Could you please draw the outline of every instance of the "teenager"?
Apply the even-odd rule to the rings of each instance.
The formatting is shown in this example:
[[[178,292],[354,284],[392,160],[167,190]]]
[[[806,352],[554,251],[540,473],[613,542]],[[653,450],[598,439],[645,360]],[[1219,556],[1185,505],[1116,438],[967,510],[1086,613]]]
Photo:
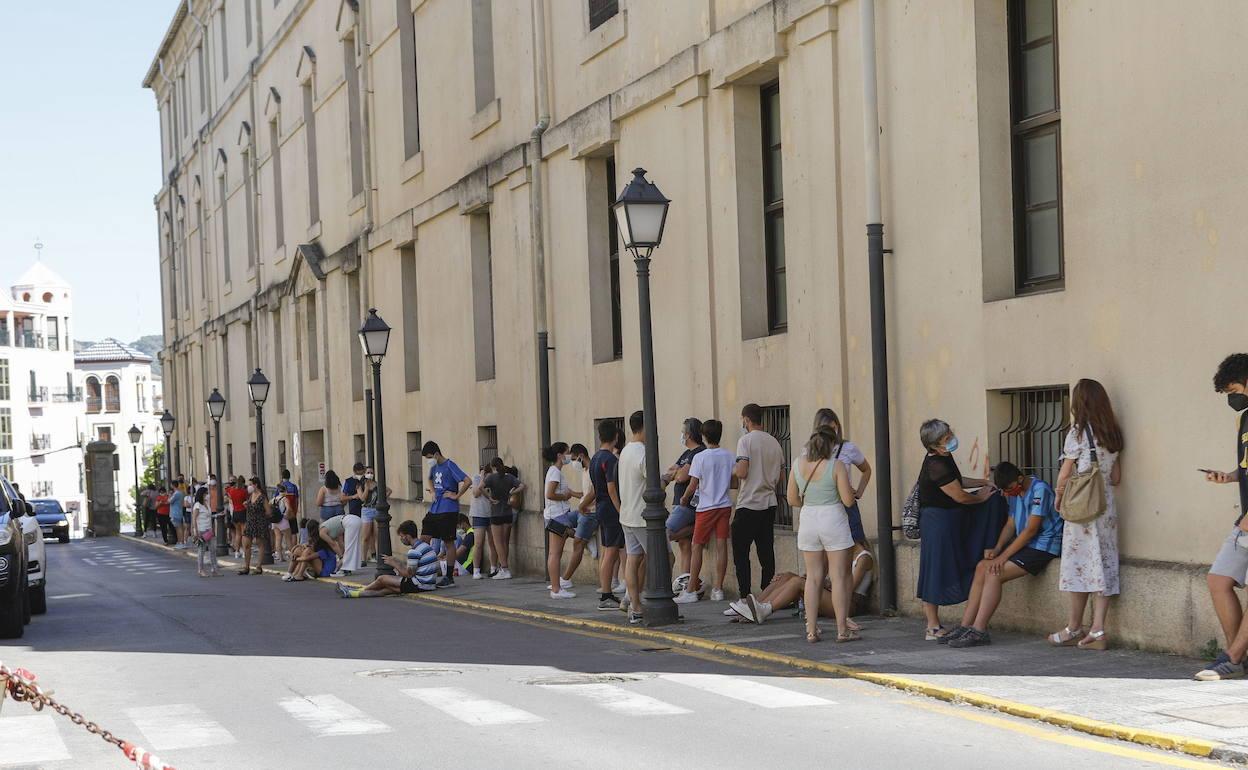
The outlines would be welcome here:
[[[365,465],[358,462],[353,465],[353,474],[343,483],[342,492],[346,515],[344,519],[344,555],[338,571],[332,576],[337,577],[349,576],[363,566],[361,558],[361,532],[363,527],[362,514]]]
[[[643,411],[637,410],[629,416],[631,439],[620,452],[616,473],[619,504],[619,518],[624,534],[625,563],[624,576],[628,599],[631,605],[628,611],[629,624],[639,624],[642,620],[640,599],[645,579],[645,562],[647,557],[666,558],[667,554],[647,554],[647,544],[646,523],[643,515],[645,504],[643,497],[646,485],[646,427]]]
[[[706,449],[702,436],[702,421],[691,416],[683,422],[681,428],[681,439],[682,453],[663,476],[664,485],[672,484],[674,506],[666,522],[668,540],[676,544],[677,552],[673,592],[678,593],[687,588],[690,575],[690,560],[692,549],[692,538],[697,500],[691,500],[693,507],[679,504],[689,484],[689,472],[694,456]]]
[[[322,538],[322,525],[313,519],[304,519],[303,526],[307,543],[295,547],[292,552],[287,574],[282,577],[282,581],[295,582],[329,576],[336,568],[341,547],[336,541]]]
[[[495,457],[491,463],[491,468],[483,483],[488,498],[492,504],[491,516],[490,537],[497,570],[490,578],[497,580],[507,580],[513,577],[509,567],[510,538],[516,515],[513,511],[512,502],[522,499],[525,486],[514,472],[504,464],[501,458]]]
[[[190,545],[189,530],[187,526],[185,501],[188,500],[184,481],[175,480],[169,498],[169,511],[170,521],[176,540],[175,549],[186,550]]]
[[[443,549],[454,551],[460,497],[468,490],[470,481],[466,473],[452,460],[444,456],[437,442],[427,441],[422,448],[422,457],[433,461],[427,480],[426,491],[434,500],[422,523],[422,533],[427,533],[442,543]],[[448,563],[448,573],[438,581],[438,587],[450,587],[454,585],[453,563]]]
[[[191,522],[191,528],[197,542],[198,577],[220,576],[221,574],[217,560],[214,538],[213,514],[207,504],[208,490],[206,486],[200,488],[195,494],[190,516]]]
[[[436,582],[438,571],[436,554],[428,536],[419,534],[415,521],[407,520],[398,525],[397,532],[400,542],[409,549],[404,560],[394,556],[386,556],[384,561],[395,570],[396,575],[381,575],[363,589],[352,589],[340,583],[336,584],[337,591],[345,598],[370,598],[437,590]]]
[[[614,423],[601,421],[597,430],[600,448],[588,461],[590,485],[578,508],[583,514],[592,507],[597,518],[602,545],[602,554],[599,566],[599,610],[607,611],[621,608],[621,602],[614,594],[612,582],[625,540],[619,512],[620,502],[618,486],[618,459],[615,453],[618,429]]]
[[[361,515],[362,519],[362,559],[366,562],[376,557],[378,503],[380,490],[372,466],[365,469],[363,485],[360,492],[362,501]],[[387,496],[392,492],[388,487]]]
[[[778,490],[786,488],[783,470],[785,456],[778,440],[764,429],[762,407],[752,402],[743,407],[741,414],[741,437],[737,443],[734,474],[738,481],[736,512],[731,524],[733,555],[739,590],[743,595],[751,591],[751,572],[750,549],[755,548],[761,571],[760,588],[768,585],[775,572],[774,532]]]
[[[594,558],[598,558],[597,534],[600,523],[595,511],[583,505],[592,485],[588,476],[589,456],[587,448],[583,444],[575,443],[569,449],[569,461],[563,470],[565,479],[569,481],[570,488],[581,493],[581,503],[575,511],[577,521],[572,546],[572,551],[569,562],[563,573],[564,579],[571,581],[582,560],[587,549]]]
[[[473,531],[478,547],[479,556],[475,559],[472,568],[472,579],[478,580],[484,577],[481,567],[485,560],[485,549],[490,540],[490,533],[492,504],[485,491],[484,481],[491,469],[488,463],[481,466],[473,477],[471,485],[472,498],[468,516],[469,528]]]
[[[166,545],[176,545],[176,535],[171,524],[170,513],[169,495],[163,484],[157,491],[155,502],[156,517],[163,541]]]
[[[252,568],[251,563],[253,550],[252,545],[261,543],[270,525],[271,505],[260,485],[258,477],[252,477],[246,488],[247,498],[245,502],[245,521],[242,539],[242,544],[244,564],[242,569],[238,571],[238,575],[262,574],[263,570],[259,564]]]
[[[711,595],[713,601],[724,600],[723,586],[727,568],[732,504],[728,494],[736,460],[734,454],[720,447],[723,429],[721,421],[711,419],[702,424],[702,434],[707,448],[693,458],[689,471],[690,480],[679,504],[696,508],[688,587],[675,597],[674,601],[679,604],[696,603],[702,588],[701,573],[704,546],[715,540],[716,569]]]
[[[761,624],[773,615],[775,611],[798,605],[799,600],[803,600],[806,584],[806,577],[790,572],[784,572],[775,576],[771,584],[758,595],[752,594],[731,603],[728,611],[735,622],[750,622]],[[818,616],[835,619],[836,615],[830,578],[825,577],[822,582],[818,603]],[[869,570],[855,586],[855,595],[869,587],[871,573]],[[851,631],[861,631],[860,626],[853,621],[852,616],[845,621]],[[854,553],[860,555],[867,552],[855,544]]]
[[[568,599],[575,598],[572,581],[562,578],[560,567],[565,543],[575,533],[575,516],[567,501],[582,496],[568,487],[562,469],[567,459],[568,445],[564,442],[557,442],[541,450],[543,459],[548,465],[544,482],[544,493],[545,505],[543,513],[548,542],[547,574],[550,581],[548,588],[552,599]]]
[[[242,549],[243,533],[246,523],[246,513],[245,506],[248,495],[246,489],[246,481],[242,476],[238,476],[233,479],[226,491],[231,507],[231,547],[235,557],[239,559],[243,557]]]
[[[850,528],[855,542],[867,547],[868,543],[863,526],[859,504],[873,473],[871,465],[860,448],[851,440],[846,439],[839,417],[834,410],[826,407],[816,410],[812,432],[826,426],[833,428],[842,441],[841,449],[836,459],[846,465],[846,469],[856,468],[859,472],[859,481],[854,487],[855,502],[847,510]]]

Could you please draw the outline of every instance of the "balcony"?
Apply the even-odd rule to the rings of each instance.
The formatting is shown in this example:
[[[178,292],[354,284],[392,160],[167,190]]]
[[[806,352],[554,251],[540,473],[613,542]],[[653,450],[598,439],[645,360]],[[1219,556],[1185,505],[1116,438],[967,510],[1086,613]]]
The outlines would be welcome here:
[[[51,399],[53,403],[75,403],[83,401],[83,388],[59,388],[51,390]]]
[[[102,412],[102,399],[97,396],[91,396],[86,398],[86,412],[94,414]]]
[[[50,450],[52,442],[50,434],[32,434],[30,442],[30,448],[32,452],[40,452]]]
[[[53,485],[51,481],[36,481],[32,483],[32,497],[45,498],[53,497]]]
[[[17,347],[28,348],[41,348],[45,347],[43,334],[30,331],[22,331],[17,333]]]
[[[120,402],[120,398],[105,397],[104,410],[107,413],[115,413],[121,411]]]
[[[44,403],[50,401],[50,391],[48,387],[44,386],[32,388],[28,391],[28,402],[33,404]]]

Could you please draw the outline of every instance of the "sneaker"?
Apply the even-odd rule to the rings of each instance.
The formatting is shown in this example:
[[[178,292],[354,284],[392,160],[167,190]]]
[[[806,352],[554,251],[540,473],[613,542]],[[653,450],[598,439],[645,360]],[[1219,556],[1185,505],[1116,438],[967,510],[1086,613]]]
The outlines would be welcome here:
[[[627,594],[621,599],[618,608],[622,611],[627,612],[631,605],[631,601]]]
[[[1226,652],[1222,651],[1214,662],[1204,669],[1196,674],[1194,678],[1199,681],[1215,681],[1241,678],[1245,677],[1245,666],[1243,661],[1236,663],[1231,662]]]
[[[350,593],[350,589],[346,586],[341,583],[335,583],[335,587],[339,594],[344,598],[351,598]]]
[[[748,621],[755,622],[755,616],[752,608],[747,601],[750,597],[745,600],[738,600],[730,603],[728,613],[735,614]]]
[[[454,587],[455,583],[454,578],[449,576],[446,576],[437,581],[436,586],[439,588],[443,588]]]
[[[623,583],[617,581],[612,583],[612,592],[616,594],[625,593],[627,589],[626,585]]]
[[[750,617],[755,623],[760,624],[765,621],[766,615],[763,611],[762,603],[757,601],[752,593],[745,598],[744,602],[747,606],[750,612]]]
[[[691,578],[691,573],[683,573],[675,578],[672,585],[672,590],[674,594],[679,593],[687,589]]]
[[[948,641],[948,646],[952,648],[963,648],[979,646],[983,646],[991,644],[991,639],[988,631],[980,631],[974,628],[970,628],[958,637]]]
[[[591,536],[591,539],[587,543],[587,548],[593,559],[599,559],[599,550],[597,540]]]
[[[727,617],[741,616],[732,606],[736,604],[735,602],[730,605],[728,609],[723,610],[722,614]]]
[[[643,614],[635,612],[630,612],[628,616],[628,621],[630,625],[642,624],[643,620]]]
[[[570,590],[574,588],[574,585],[572,581],[561,577],[559,583],[560,589],[565,590]]]
[[[949,644],[956,639],[960,638],[972,629],[966,626],[959,625],[947,633],[935,639],[938,644]]]
[[[505,568],[500,568],[496,574],[491,577],[492,580],[507,580],[512,578],[512,575],[509,569]]]
[[[346,571],[340,569],[330,574],[330,577],[337,578],[342,578],[350,574]]]
[[[761,624],[774,612],[771,604],[767,602],[755,601],[754,604],[755,608],[756,620],[755,622]]]
[[[292,582],[294,578],[293,577],[293,576],[289,574],[286,574],[281,577],[282,582]]]
[[[678,604],[690,604],[698,602],[699,598],[697,594],[686,591],[683,591],[674,597],[673,601]]]
[[[621,601],[613,596],[611,597],[601,599],[598,605],[598,610],[603,611],[611,611],[619,609]]]
[[[711,594],[711,601],[724,601],[725,597],[722,589],[712,589]]]
[[[474,570],[472,576],[472,580],[481,580],[484,576],[480,570]]]
[[[575,598],[576,594],[565,589],[562,589],[558,591],[550,591],[550,598],[555,599],[570,599]]]

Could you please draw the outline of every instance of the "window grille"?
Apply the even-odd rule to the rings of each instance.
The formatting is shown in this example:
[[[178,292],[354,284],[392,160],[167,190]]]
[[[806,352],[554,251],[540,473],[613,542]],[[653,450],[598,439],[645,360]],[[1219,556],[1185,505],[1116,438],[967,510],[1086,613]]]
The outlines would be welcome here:
[[[790,409],[788,405],[763,407],[763,429],[776,438],[781,447],[783,455],[782,477],[787,485],[787,479],[791,466],[791,448]],[[776,489],[777,503],[776,526],[791,528],[793,524],[793,514],[787,500],[787,486]]]
[[[1001,394],[1010,399],[1010,423],[998,435],[998,459],[1011,461],[1025,474],[1041,478],[1051,485],[1055,484],[1065,437],[1069,429],[1070,397],[1069,387],[1033,388],[1005,391]]]

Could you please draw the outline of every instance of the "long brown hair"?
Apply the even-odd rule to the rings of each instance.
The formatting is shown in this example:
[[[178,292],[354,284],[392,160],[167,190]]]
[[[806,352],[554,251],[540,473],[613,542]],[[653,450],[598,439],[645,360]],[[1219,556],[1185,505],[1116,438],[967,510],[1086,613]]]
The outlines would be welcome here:
[[[1124,447],[1123,433],[1117,421],[1107,393],[1102,384],[1095,380],[1086,378],[1078,381],[1072,392],[1071,400],[1073,428],[1082,435],[1089,424],[1096,440],[1106,450],[1115,453],[1121,452]]]

